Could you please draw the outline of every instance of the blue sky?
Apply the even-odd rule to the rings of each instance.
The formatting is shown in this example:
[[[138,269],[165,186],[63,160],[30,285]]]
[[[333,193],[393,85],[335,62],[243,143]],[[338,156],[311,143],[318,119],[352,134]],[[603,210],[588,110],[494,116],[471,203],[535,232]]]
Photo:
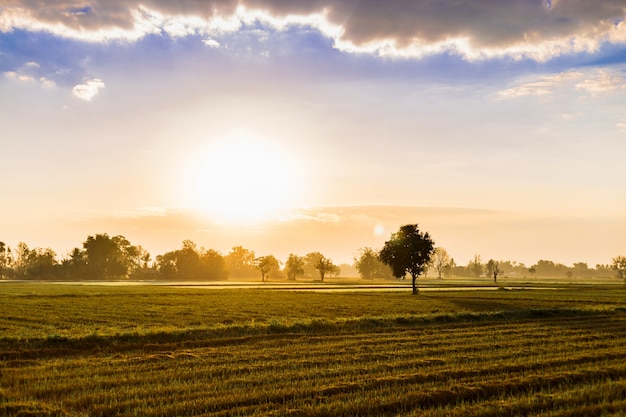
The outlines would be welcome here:
[[[484,258],[516,259],[530,264],[541,258],[564,262],[608,263],[611,257],[626,252],[626,165],[622,162],[626,151],[626,5],[621,1],[426,1],[226,1],[49,2],[9,1],[0,7],[0,157],[6,183],[0,208],[0,238],[12,246],[22,239],[32,246],[53,247],[61,256],[93,233],[123,234],[157,254],[174,248],[186,237],[226,253],[236,243],[277,256],[318,250],[339,261],[348,261],[360,246],[379,247],[402,222],[417,222],[462,264],[478,253]],[[244,149],[253,149],[255,154],[240,158]]]

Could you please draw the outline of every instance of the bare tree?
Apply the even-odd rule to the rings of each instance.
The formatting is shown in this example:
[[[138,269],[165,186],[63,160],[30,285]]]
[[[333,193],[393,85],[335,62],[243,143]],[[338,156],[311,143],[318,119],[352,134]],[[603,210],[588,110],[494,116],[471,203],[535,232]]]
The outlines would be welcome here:
[[[438,272],[438,279],[442,279],[442,275],[446,270],[450,268],[452,264],[452,260],[445,249],[440,247],[438,247],[434,250],[431,261],[433,266]]]

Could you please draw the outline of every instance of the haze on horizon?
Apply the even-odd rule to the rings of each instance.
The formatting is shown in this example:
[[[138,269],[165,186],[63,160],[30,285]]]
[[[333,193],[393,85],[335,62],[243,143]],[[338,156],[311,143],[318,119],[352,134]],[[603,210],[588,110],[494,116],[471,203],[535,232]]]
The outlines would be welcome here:
[[[626,30],[624,1],[604,0],[437,1],[244,1],[47,1],[44,8],[37,2],[13,0],[0,5],[0,161],[3,176],[0,203],[0,239],[10,245],[23,241],[33,247],[51,247],[61,256],[95,233],[121,234],[156,255],[178,247],[184,238],[225,253],[236,244],[284,259],[290,253],[322,252],[338,263],[349,262],[360,246],[380,247],[402,223],[418,223],[462,265],[478,253],[485,259],[509,259],[531,264],[542,258],[564,263],[610,263],[610,258],[626,252]]]

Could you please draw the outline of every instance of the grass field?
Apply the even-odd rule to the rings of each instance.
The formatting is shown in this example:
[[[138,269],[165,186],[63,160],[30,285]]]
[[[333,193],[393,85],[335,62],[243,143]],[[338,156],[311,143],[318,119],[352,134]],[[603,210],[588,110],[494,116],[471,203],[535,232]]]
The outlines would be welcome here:
[[[616,288],[573,287],[556,290],[428,292],[414,298],[407,292],[324,293],[256,290],[209,290],[146,286],[118,287],[3,283],[0,287],[0,416],[226,416],[247,415],[336,416],[626,416],[626,290]]]

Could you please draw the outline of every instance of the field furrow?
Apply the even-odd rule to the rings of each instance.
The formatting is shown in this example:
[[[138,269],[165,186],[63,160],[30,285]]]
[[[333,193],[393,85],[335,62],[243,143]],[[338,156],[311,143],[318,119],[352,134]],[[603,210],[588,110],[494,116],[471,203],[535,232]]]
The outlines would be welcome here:
[[[160,323],[168,308],[202,316],[186,317],[187,322],[216,322],[224,307],[211,309],[211,292],[201,297],[190,289],[187,305],[177,289],[170,296],[160,288],[152,299],[145,288],[138,305],[119,308],[111,323],[99,311],[96,318],[90,315],[97,302],[116,303],[118,294],[66,297],[43,294],[50,323],[14,314],[8,316],[15,327],[21,325],[30,336],[24,339],[19,333],[4,333],[0,341],[0,415],[112,416],[271,415],[300,416],[498,416],[521,415],[535,416],[622,415],[626,408],[626,310],[614,307],[616,291],[596,292],[578,309],[558,293],[563,309],[551,306],[556,293],[530,298],[516,299],[506,292],[506,301],[482,293],[429,297],[421,313],[411,297],[407,296],[408,306],[397,314],[336,316],[319,308],[321,302],[349,301],[334,294],[310,294],[315,310],[305,319],[301,306],[292,317],[283,307],[303,294],[280,293],[266,296],[279,315],[254,325],[248,318],[258,315],[257,307],[246,306],[248,319],[226,325],[193,325],[192,329]],[[79,298],[91,308],[75,311],[77,324],[53,322],[67,307],[67,300]],[[441,312],[449,305],[516,305],[513,310]],[[118,320],[125,310],[131,316],[139,310],[159,312],[129,327],[144,327],[144,333],[126,332],[129,320]],[[244,304],[249,292],[218,291],[216,297],[233,307]],[[52,337],[44,332],[64,327],[69,336]],[[350,304],[329,311],[353,314],[357,308]],[[385,294],[367,297],[372,304],[380,297],[386,306]],[[25,297],[5,297],[5,301],[17,304]],[[201,299],[207,310],[194,310]]]

